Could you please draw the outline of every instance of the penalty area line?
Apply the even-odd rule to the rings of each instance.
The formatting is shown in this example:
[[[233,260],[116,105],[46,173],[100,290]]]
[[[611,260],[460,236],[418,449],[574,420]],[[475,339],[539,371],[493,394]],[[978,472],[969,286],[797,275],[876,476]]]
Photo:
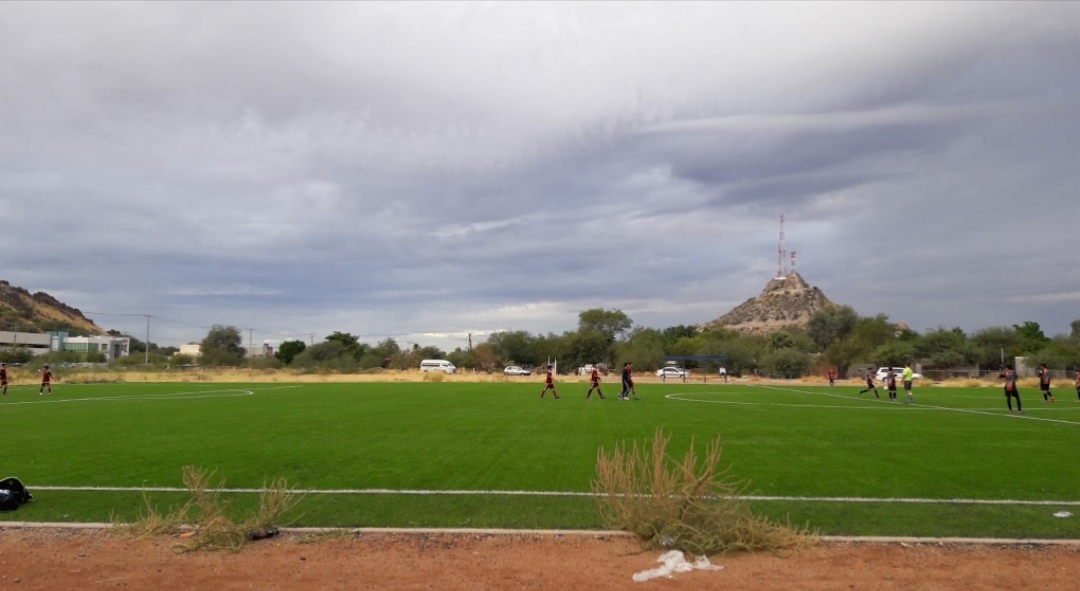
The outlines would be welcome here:
[[[1059,506],[1080,506],[1080,501],[1004,499],[955,499],[896,497],[836,497],[747,495],[735,497],[745,501],[775,502],[852,503],[921,504],[1004,505]],[[590,492],[564,491],[491,490],[438,490],[373,488],[369,489],[293,489],[295,493],[318,495],[401,495],[424,496],[517,496],[540,497],[591,497],[595,495]],[[185,487],[116,487],[94,486],[28,486],[30,490],[72,492],[163,492],[178,493],[189,492]],[[259,494],[269,491],[259,488],[223,488],[220,492],[234,494]]]

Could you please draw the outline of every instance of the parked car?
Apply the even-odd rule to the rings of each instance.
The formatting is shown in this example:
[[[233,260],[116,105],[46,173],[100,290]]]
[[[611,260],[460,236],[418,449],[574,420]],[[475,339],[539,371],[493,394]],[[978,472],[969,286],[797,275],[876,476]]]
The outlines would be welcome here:
[[[886,380],[889,369],[888,367],[880,367],[875,376],[875,380],[880,381]],[[897,375],[897,381],[901,381],[904,367],[894,367],[893,370]],[[923,375],[919,373],[913,373],[913,379],[923,379]]]
[[[690,370],[685,370],[678,367],[669,367],[671,366],[658,369],[655,375],[659,378],[665,378],[663,379],[674,378],[681,379],[690,377]]]
[[[519,366],[509,366],[503,369],[504,375],[511,376],[526,376],[531,375],[531,371],[523,368]]]

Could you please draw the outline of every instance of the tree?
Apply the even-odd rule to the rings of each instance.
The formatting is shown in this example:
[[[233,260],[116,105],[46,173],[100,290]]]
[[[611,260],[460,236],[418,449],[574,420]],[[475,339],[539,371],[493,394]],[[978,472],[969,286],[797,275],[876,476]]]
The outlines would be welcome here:
[[[818,311],[810,319],[806,330],[809,336],[817,346],[819,351],[823,351],[835,342],[844,338],[853,331],[859,321],[859,317],[855,310],[849,306],[830,306]]]
[[[317,368],[347,372],[355,371],[359,367],[353,354],[341,340],[333,339],[308,347],[293,359],[293,366],[308,368]]]
[[[606,310],[597,308],[583,311],[579,313],[579,331],[588,331],[600,333],[612,342],[618,337],[630,330],[633,324],[631,319],[621,310]]]
[[[663,332],[649,328],[637,327],[630,333],[625,341],[617,345],[616,352],[616,358],[624,362],[631,362],[635,364],[635,368],[645,372],[655,370],[662,366],[665,351],[664,347],[668,338],[667,329]],[[682,338],[691,339],[692,336]]]
[[[1002,363],[1002,357],[1006,358],[1004,363],[1010,363],[1009,359],[1022,354],[1021,339],[1013,327],[997,326],[980,330],[972,335],[971,340],[978,352],[978,362],[981,367],[999,367]]]
[[[28,363],[34,356],[33,352],[28,347],[8,347],[0,349],[0,362],[11,363]]]
[[[762,359],[761,368],[768,377],[792,379],[804,376],[810,366],[809,356],[792,348],[782,348],[769,353]]]
[[[292,340],[281,343],[275,355],[275,357],[287,365],[292,363],[293,359],[307,348],[306,344],[300,340]]]
[[[1080,319],[1076,319],[1070,323],[1071,331],[1070,336],[1073,338],[1080,338]]]
[[[536,338],[527,331],[520,331],[502,331],[491,334],[486,341],[493,349],[503,363],[512,364],[537,365],[541,360],[536,357]]]
[[[1027,354],[1037,351],[1045,346],[1050,341],[1043,332],[1038,322],[1026,321],[1021,325],[1012,325],[1021,341],[1020,345],[1021,349],[1020,354]]]
[[[697,335],[699,332],[695,325],[678,325],[663,329],[662,334],[667,341],[667,342],[672,343],[681,338],[691,338]]]
[[[882,366],[901,367],[910,362],[916,353],[913,344],[906,342],[898,341],[880,346],[874,351],[872,356],[874,362]]]
[[[213,325],[201,343],[200,352],[200,364],[210,366],[239,365],[244,358],[245,353],[241,346],[243,341],[240,331],[235,327],[231,326]]]
[[[196,362],[194,356],[187,354],[180,354],[179,353],[172,355],[169,359],[169,364],[175,366],[181,366],[192,365]]]

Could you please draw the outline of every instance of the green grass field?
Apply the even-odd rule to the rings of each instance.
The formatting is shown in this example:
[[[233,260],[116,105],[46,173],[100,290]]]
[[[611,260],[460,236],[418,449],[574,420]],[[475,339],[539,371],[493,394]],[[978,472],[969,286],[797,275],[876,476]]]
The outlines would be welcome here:
[[[672,435],[672,452],[680,457],[693,437],[702,444],[720,434],[724,444],[723,463],[750,482],[753,495],[812,498],[754,501],[755,508],[769,515],[806,524],[828,534],[877,535],[931,535],[1080,538],[1080,517],[1054,518],[1055,511],[1080,512],[1080,476],[1074,455],[1080,448],[1080,407],[1073,392],[1061,391],[1056,405],[1044,404],[1036,391],[1024,391],[1025,416],[1009,416],[999,389],[916,388],[916,406],[884,403],[851,387],[639,384],[640,401],[616,401],[616,384],[607,383],[608,400],[584,400],[584,384],[561,384],[562,400],[538,399],[540,383],[366,383],[283,386],[221,384],[58,385],[53,397],[38,397],[35,388],[14,388],[0,402],[0,431],[7,435],[0,476],[20,476],[38,500],[0,520],[92,522],[135,518],[143,503],[143,491],[54,490],[49,487],[180,487],[184,464],[216,470],[230,488],[254,488],[283,475],[292,486],[310,490],[290,517],[290,525],[331,526],[601,528],[594,500],[588,496],[598,448],[626,439],[647,440],[659,426]],[[576,495],[496,494],[408,494],[402,491],[514,491],[580,493]],[[949,499],[1052,501],[1077,504],[957,504]],[[164,509],[185,497],[179,492],[149,492],[150,501]],[[256,494],[229,494],[236,511],[254,506]],[[821,500],[821,496],[883,500],[871,502]],[[929,499],[936,502],[902,503],[889,498]],[[341,491],[387,489],[378,494]]]

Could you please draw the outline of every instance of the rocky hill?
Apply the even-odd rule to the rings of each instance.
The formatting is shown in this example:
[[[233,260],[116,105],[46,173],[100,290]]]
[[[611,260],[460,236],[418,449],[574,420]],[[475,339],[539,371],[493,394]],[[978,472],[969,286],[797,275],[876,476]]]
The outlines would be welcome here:
[[[45,292],[31,293],[24,288],[12,286],[9,282],[0,279],[0,331],[45,332],[52,330],[63,330],[76,334],[101,334],[105,332],[92,321],[84,316],[81,311],[65,304]]]
[[[819,288],[810,286],[800,274],[793,272],[787,277],[770,279],[764,290],[757,296],[748,300],[721,317],[701,325],[699,329],[721,327],[747,334],[765,334],[790,326],[805,327],[814,313],[824,308],[834,305]]]

